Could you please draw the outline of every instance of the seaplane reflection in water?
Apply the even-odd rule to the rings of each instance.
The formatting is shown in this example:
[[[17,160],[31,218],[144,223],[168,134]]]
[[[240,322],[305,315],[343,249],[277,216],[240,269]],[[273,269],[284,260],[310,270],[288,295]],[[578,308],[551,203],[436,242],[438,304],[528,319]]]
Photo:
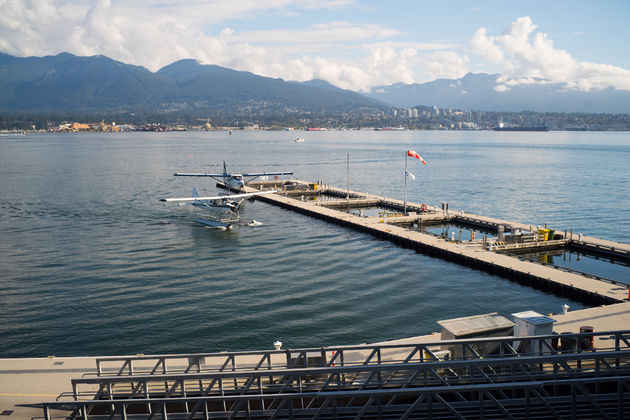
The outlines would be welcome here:
[[[201,197],[196,187],[193,186],[192,197],[178,198],[163,198],[159,201],[168,202],[192,202],[193,205],[201,207],[209,211],[210,219],[194,219],[194,221],[203,225],[220,229],[232,229],[234,224],[245,224],[251,226],[258,226],[263,224],[254,220],[246,221],[241,221],[239,210],[241,203],[246,199],[254,196],[273,193],[277,192],[277,190],[260,191],[250,193],[230,194],[224,194],[216,196]]]
[[[220,182],[224,182],[229,189],[234,190],[242,190],[247,182],[251,181],[259,177],[263,177],[272,176],[276,177],[283,175],[291,175],[294,173],[285,171],[277,172],[242,173],[228,173],[226,167],[225,161],[224,160],[223,165],[224,172],[222,174],[202,173],[175,173],[174,176],[210,177]]]

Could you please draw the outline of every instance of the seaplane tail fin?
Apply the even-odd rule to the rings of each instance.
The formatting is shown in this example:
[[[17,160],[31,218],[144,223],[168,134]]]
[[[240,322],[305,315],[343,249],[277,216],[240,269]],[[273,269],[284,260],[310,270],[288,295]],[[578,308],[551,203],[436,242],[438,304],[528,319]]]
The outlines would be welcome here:
[[[199,192],[196,186],[194,186],[192,192],[192,197],[196,198],[201,196],[200,195]]]
[[[223,172],[224,177],[228,177],[230,175],[228,175],[225,161],[223,161],[223,165],[224,173]]]

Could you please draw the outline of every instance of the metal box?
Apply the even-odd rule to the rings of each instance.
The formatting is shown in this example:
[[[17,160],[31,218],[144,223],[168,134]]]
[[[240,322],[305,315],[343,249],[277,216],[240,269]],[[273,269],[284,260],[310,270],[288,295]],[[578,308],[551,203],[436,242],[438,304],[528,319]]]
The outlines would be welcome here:
[[[512,314],[515,322],[514,335],[516,337],[547,335],[553,334],[553,324],[555,320],[533,311],[526,311]],[[538,340],[522,340],[514,341],[513,347],[518,351],[532,354],[541,352],[546,353],[550,353],[551,339],[545,340],[547,345],[541,345]]]
[[[515,323],[496,312],[492,313],[439,321],[438,324],[442,327],[441,338],[443,340],[463,339],[487,337],[493,337],[512,336]],[[486,355],[490,355],[498,352],[498,343],[480,343],[472,346],[477,353],[482,356]],[[454,359],[459,359],[463,356],[461,346],[453,345],[444,345],[441,349],[450,350]]]

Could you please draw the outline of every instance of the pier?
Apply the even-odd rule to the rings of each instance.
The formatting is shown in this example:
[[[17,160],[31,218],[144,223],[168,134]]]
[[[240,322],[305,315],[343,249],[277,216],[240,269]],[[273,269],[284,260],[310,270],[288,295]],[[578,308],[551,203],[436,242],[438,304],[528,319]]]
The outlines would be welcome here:
[[[368,233],[374,236],[434,257],[440,258],[498,275],[520,283],[596,305],[628,302],[628,283],[599,278],[519,259],[505,252],[534,252],[549,249],[567,248],[592,252],[623,261],[630,261],[630,245],[567,232],[556,231],[554,238],[543,240],[537,239],[516,244],[507,244],[500,241],[488,242],[484,238],[468,241],[449,240],[409,227],[447,223],[461,224],[485,230],[509,232],[537,232],[537,227],[523,223],[467,213],[451,209],[406,202],[407,216],[401,213],[405,204],[402,200],[307,182],[294,180],[285,185],[284,181],[262,181],[249,183],[245,190],[249,192],[273,188],[280,192],[256,197],[258,200],[359,231]],[[377,207],[399,213],[373,217],[353,214],[339,209]]]

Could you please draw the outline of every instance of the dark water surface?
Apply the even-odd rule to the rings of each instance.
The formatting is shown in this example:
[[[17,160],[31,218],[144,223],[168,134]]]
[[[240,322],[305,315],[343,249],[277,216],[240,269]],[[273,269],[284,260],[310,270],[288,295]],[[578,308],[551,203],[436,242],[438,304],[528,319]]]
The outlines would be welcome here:
[[[293,170],[297,179],[322,180],[341,187],[346,185],[346,152],[351,156],[350,188],[401,198],[405,150],[416,149],[429,164],[421,167],[410,160],[410,170],[418,178],[409,186],[409,200],[434,205],[447,200],[451,208],[533,224],[541,224],[630,243],[630,133],[369,132],[252,132],[135,133],[58,135],[47,134],[0,138],[0,357],[122,354],[230,350],[270,348],[275,338],[292,347],[361,343],[438,331],[437,320],[497,311],[506,315],[519,311],[558,312],[565,302],[576,310],[584,305],[481,272],[396,247],[391,243],[259,202],[246,203],[242,215],[264,222],[263,227],[242,227],[226,233],[192,224],[200,209],[157,202],[160,197],[187,196],[195,183],[203,193],[216,193],[213,181],[172,177],[175,171],[220,171],[223,159],[233,171]],[[298,134],[306,143],[293,143]]]

